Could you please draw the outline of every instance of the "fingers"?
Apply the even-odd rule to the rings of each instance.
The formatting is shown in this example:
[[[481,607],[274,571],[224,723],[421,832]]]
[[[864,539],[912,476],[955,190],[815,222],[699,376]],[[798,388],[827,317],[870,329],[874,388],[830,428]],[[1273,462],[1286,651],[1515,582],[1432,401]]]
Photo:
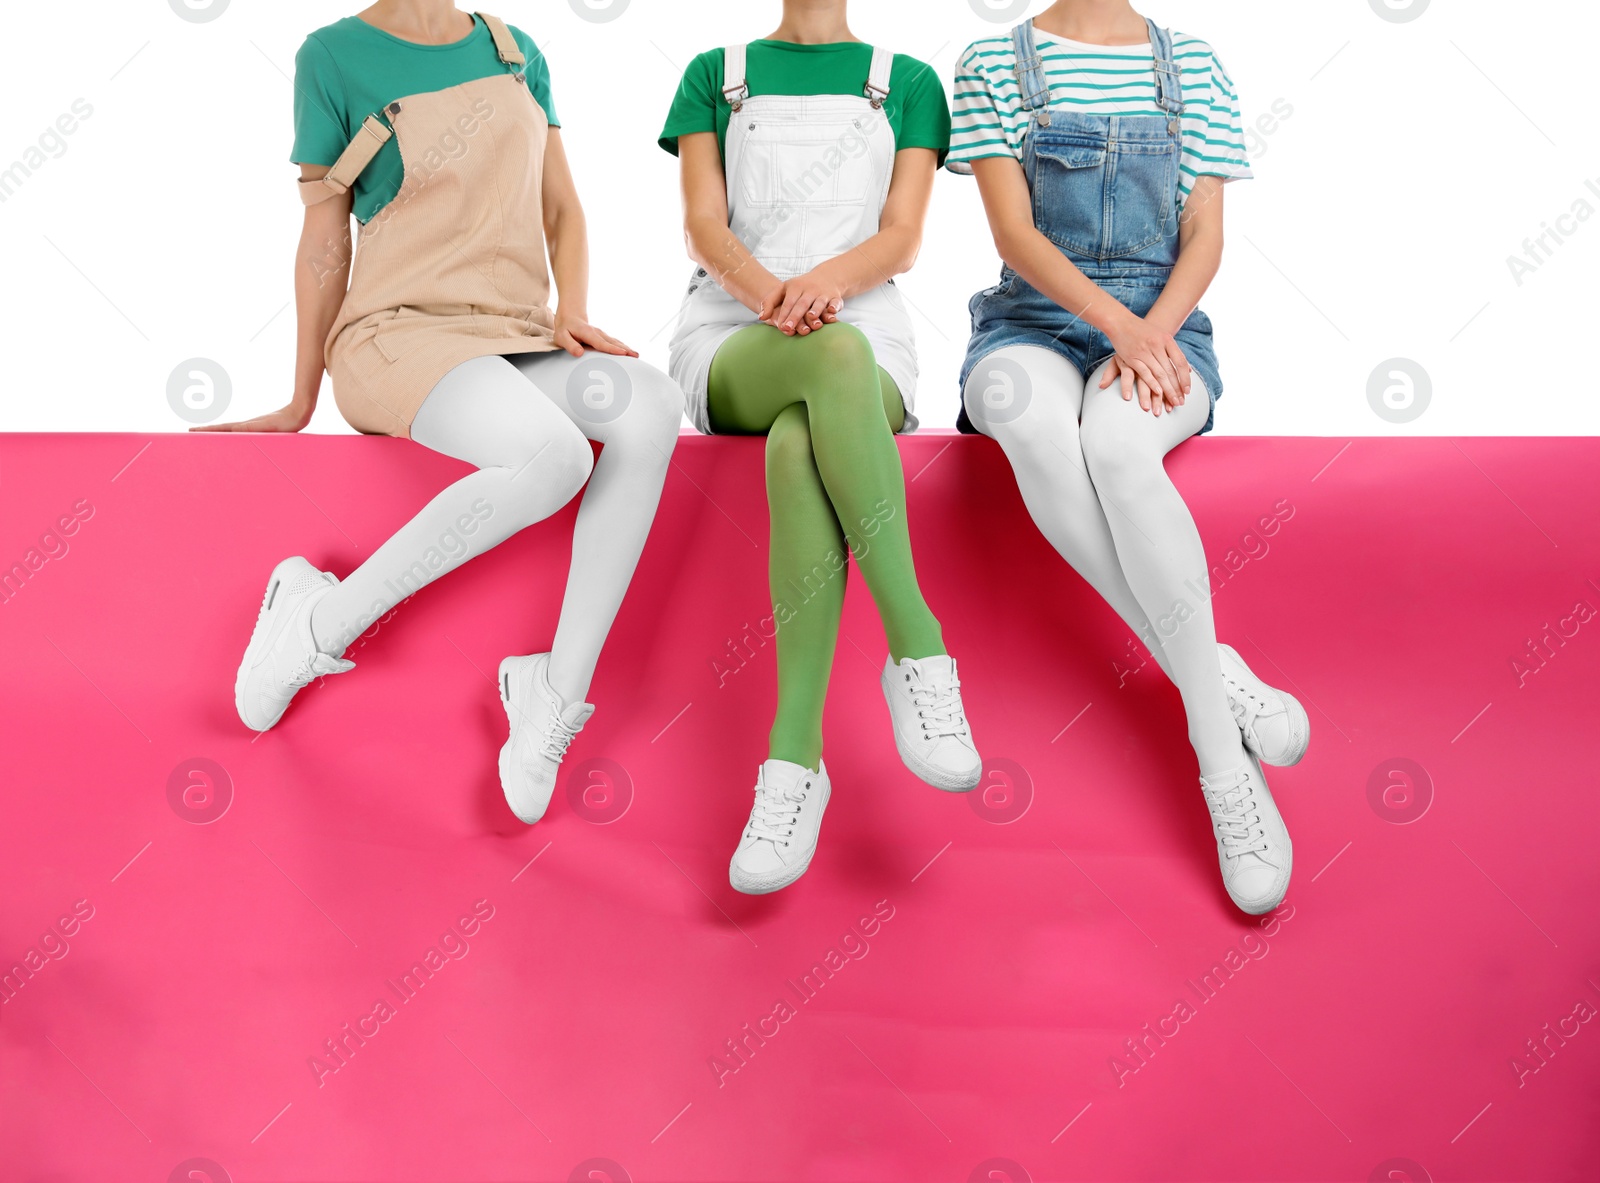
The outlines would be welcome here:
[[[1181,386],[1176,369],[1164,352],[1158,352],[1150,358],[1152,372],[1155,379],[1156,393],[1160,400],[1164,402],[1179,398],[1181,394]]]
[[[809,306],[804,309],[800,325],[797,331],[802,335],[818,330],[827,322],[823,319],[831,306],[831,301],[819,295]]]
[[[278,430],[277,425],[268,417],[260,417],[253,420],[203,425],[190,428],[191,431],[228,432],[262,432]]]
[[[598,329],[594,329],[585,338],[586,343],[598,350],[609,354],[625,356],[637,356],[636,352],[620,340]]]
[[[758,320],[763,323],[777,325],[775,315],[779,307],[785,302],[786,286],[780,286],[762,299],[758,314]]]
[[[1141,409],[1149,412],[1152,408],[1152,391],[1160,392],[1161,385],[1156,375],[1142,358],[1131,361],[1134,375],[1139,381],[1132,382],[1138,393],[1138,398]],[[1124,386],[1125,396],[1128,384],[1125,380]]]
[[[555,344],[571,356],[578,357],[582,355],[583,347],[571,330],[564,326],[558,326],[555,331],[553,338]]]
[[[592,325],[586,324],[558,332],[556,340],[574,356],[581,356],[586,349],[613,355],[635,357],[639,356],[637,352],[620,340]],[[569,347],[562,343],[563,336],[575,343],[576,348]]]
[[[1172,340],[1168,344],[1167,350],[1169,359],[1176,373],[1180,386],[1180,404],[1187,397],[1192,387],[1192,368],[1183,351],[1176,341]]]
[[[774,318],[774,322],[785,334],[794,335],[797,328],[797,319],[804,309],[809,308],[815,296],[801,289],[793,288],[788,292],[783,305]]]

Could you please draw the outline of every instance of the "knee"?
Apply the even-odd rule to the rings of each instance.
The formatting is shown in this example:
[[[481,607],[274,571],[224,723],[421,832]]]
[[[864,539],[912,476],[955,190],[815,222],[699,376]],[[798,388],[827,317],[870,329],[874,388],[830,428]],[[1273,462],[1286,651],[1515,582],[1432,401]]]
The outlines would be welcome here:
[[[806,365],[798,369],[795,376],[805,382],[805,389],[797,393],[812,405],[824,408],[830,412],[883,413],[883,399],[876,356],[871,342],[858,327],[838,321],[806,337]]]
[[[669,457],[676,444],[683,413],[684,401],[681,389],[669,376],[652,366],[636,362],[626,368],[630,384],[628,404],[619,418],[620,436],[649,443],[658,451],[663,463]]]
[[[578,493],[588,481],[594,466],[594,454],[589,440],[580,432],[575,429],[569,432],[562,432],[550,441],[544,462],[548,465],[548,479],[553,486],[566,493],[568,499]]]
[[[588,480],[594,467],[594,455],[588,439],[575,427],[567,422],[564,427],[537,441],[529,441],[522,461],[504,468],[507,478],[505,501],[510,513],[531,522],[541,519],[550,512],[549,501],[553,499],[563,504],[578,494]]]
[[[653,459],[644,453],[656,452],[663,464],[675,445],[683,408],[681,388],[667,375],[636,358],[590,353],[575,367],[567,378],[565,391],[553,397],[582,433],[609,446],[618,445],[629,448],[638,443],[641,463]]]
[[[863,369],[870,368],[875,372],[876,362],[874,350],[866,334],[858,326],[840,321],[826,326],[822,329],[808,336],[812,347],[829,371],[839,368]]]
[[[1067,462],[1081,471],[1084,467],[1076,390],[1083,382],[1063,361],[1045,366],[1025,364],[1038,359],[993,354],[973,368],[963,390],[963,404],[974,427],[999,443],[1014,465],[1020,461],[1051,466]]]
[[[1127,415],[1116,413],[1109,415],[1086,416],[1081,432],[1082,452],[1087,471],[1098,489],[1128,496],[1162,473],[1162,462],[1159,456],[1148,455],[1131,432],[1125,430]],[[1121,398],[1114,387],[1109,390],[1096,393],[1102,398]]]

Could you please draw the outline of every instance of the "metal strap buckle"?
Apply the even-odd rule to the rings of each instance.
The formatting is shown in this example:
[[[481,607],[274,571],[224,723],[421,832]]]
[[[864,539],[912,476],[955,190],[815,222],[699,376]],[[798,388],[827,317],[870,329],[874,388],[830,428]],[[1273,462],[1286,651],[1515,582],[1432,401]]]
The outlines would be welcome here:
[[[889,93],[888,89],[880,89],[870,82],[866,84],[863,95],[871,101],[871,106],[875,109],[881,109]]]

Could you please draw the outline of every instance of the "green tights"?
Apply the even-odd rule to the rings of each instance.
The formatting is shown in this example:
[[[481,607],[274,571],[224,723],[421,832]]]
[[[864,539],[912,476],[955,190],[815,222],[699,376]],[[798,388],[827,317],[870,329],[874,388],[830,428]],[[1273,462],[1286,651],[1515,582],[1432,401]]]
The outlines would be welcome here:
[[[804,337],[788,336],[771,326],[756,324],[737,331],[717,352],[708,377],[709,423],[717,434],[765,434],[770,533],[769,578],[777,628],[778,706],[770,736],[769,757],[818,769],[822,749],[822,715],[844,602],[847,556],[854,557],[877,606],[893,661],[944,653],[941,629],[919,590],[908,533],[904,476],[893,434],[904,422],[904,406],[895,382],[878,367],[868,338],[852,325],[835,323]]]

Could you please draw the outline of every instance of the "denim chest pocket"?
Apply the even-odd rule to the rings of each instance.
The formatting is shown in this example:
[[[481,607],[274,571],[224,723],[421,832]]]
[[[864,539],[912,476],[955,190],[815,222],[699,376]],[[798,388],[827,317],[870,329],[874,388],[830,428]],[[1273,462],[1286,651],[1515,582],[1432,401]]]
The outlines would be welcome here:
[[[1042,136],[1034,146],[1034,174],[1032,181],[1035,226],[1058,246],[1079,255],[1099,257],[1104,242],[1109,192],[1108,173],[1108,152],[1103,144],[1054,140]]]
[[[1178,153],[1167,143],[1142,141],[1103,143],[1053,141],[1044,136],[1035,146],[1034,209],[1036,226],[1048,237],[1066,250],[1095,259],[1117,259],[1142,254],[1171,236],[1175,245]]]

